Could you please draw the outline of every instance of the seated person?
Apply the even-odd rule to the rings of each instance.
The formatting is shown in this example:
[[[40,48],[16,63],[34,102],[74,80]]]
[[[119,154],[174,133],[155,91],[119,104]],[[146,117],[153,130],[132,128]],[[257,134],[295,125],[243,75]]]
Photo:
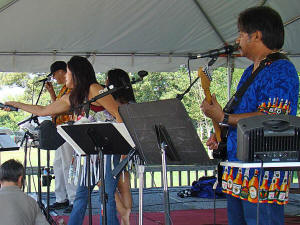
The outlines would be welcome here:
[[[25,170],[22,164],[14,159],[10,159],[1,165],[0,170],[0,181],[1,185],[0,194],[0,216],[1,220],[0,224],[11,225],[49,225],[45,217],[42,213],[36,201],[32,198],[24,193],[21,189],[24,184]]]

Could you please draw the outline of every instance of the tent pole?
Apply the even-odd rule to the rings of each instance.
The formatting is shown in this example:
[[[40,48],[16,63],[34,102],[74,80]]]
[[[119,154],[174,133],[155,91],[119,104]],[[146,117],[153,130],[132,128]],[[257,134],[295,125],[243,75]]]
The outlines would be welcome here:
[[[233,57],[229,54],[227,57],[227,73],[228,77],[227,82],[227,93],[228,97],[227,95],[228,102],[230,100],[231,96],[231,90],[232,82],[232,78],[233,66],[232,68],[233,62],[232,64]]]

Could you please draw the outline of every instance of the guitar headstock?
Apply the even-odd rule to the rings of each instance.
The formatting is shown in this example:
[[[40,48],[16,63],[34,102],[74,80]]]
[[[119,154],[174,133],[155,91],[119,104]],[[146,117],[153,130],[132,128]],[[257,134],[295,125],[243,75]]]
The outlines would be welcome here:
[[[202,68],[204,67],[199,67],[198,72],[198,77],[200,77],[201,81],[202,88],[205,90],[209,89],[210,87],[210,82],[212,81],[212,77],[209,70],[207,66],[206,67]]]

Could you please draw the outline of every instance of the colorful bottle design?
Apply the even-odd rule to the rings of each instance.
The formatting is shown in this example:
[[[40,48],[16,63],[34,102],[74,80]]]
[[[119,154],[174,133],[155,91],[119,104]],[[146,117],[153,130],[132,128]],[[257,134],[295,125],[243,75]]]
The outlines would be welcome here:
[[[288,102],[288,100],[286,100],[283,106],[283,114],[287,114]]]
[[[229,176],[228,174],[227,187],[227,194],[231,194],[230,195],[232,194],[233,182],[233,170],[235,169],[231,168],[230,171]]]
[[[276,178],[275,185],[275,201],[276,203],[279,196],[280,188],[279,182],[280,184],[280,171],[275,171]]]
[[[228,173],[228,167],[227,165],[224,169],[224,171],[222,177],[222,187],[223,191],[227,193],[227,187]]]
[[[242,168],[239,168],[236,177],[233,182],[232,196],[236,197],[240,197],[242,185],[243,181],[242,183]]]
[[[289,203],[288,202],[289,190],[292,177],[291,173],[288,177],[288,183],[285,196],[285,204]]]
[[[274,114],[276,114],[276,112],[278,104],[278,98],[273,98],[273,103],[269,110],[269,113]]]
[[[283,99],[281,99],[281,100],[278,107],[277,107],[275,112],[277,113],[275,114],[281,114],[283,109]]]
[[[288,171],[285,171],[285,173],[283,181],[280,187],[279,194],[277,200],[278,204],[284,204],[285,202],[286,193],[288,186]]]
[[[254,174],[254,175],[249,182],[249,190],[248,201],[254,203],[256,203],[258,198],[258,186],[259,188],[258,179],[258,174],[259,172],[256,168]]]
[[[243,199],[248,199],[249,191],[249,168],[248,168],[245,170],[244,177],[241,190],[240,198]]]
[[[268,198],[268,203],[274,203],[272,202],[277,201],[277,196],[279,192],[279,185],[278,185],[280,177],[280,173],[279,171],[275,171],[273,176],[271,184],[269,189]]]
[[[283,104],[284,100],[282,98],[278,107],[280,109],[284,108],[283,107]]]
[[[290,103],[290,100],[287,108],[287,113],[285,114],[290,114],[291,109],[290,108],[291,101]]]
[[[271,106],[271,98],[269,98],[269,101],[267,107],[268,108],[272,107]]]
[[[262,203],[267,203],[268,201],[268,191],[269,189],[268,185],[269,171],[265,171],[262,184],[261,185],[259,191],[259,202]]]

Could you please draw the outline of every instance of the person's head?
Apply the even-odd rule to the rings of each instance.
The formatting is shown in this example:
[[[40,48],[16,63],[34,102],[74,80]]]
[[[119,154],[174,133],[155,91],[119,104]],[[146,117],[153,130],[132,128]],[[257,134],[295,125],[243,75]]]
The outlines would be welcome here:
[[[10,159],[2,164],[0,167],[0,181],[2,185],[6,184],[7,183],[12,184],[21,188],[23,185],[24,184],[25,170],[23,166],[20,162],[13,159]]]
[[[284,43],[284,29],[282,20],[280,16],[276,11],[269,7],[263,6],[257,6],[259,7],[254,7],[246,9],[245,11],[241,12],[238,18],[238,27],[240,34],[239,38],[236,40],[240,43],[240,47],[243,54],[246,49],[243,49],[244,45],[255,43],[255,41],[260,41],[267,49],[272,50],[280,50]],[[243,38],[245,39],[245,43],[241,43]],[[253,49],[253,46],[248,48],[249,50]]]
[[[95,73],[93,67],[89,61],[84,57],[78,56],[73,56],[69,61],[67,64],[66,85],[68,88],[72,88],[72,90],[70,94],[70,98],[71,108],[74,108],[85,101],[88,96],[89,92],[90,85],[94,83],[98,83],[96,79]],[[74,112],[79,113],[78,109]]]
[[[63,61],[57,61],[53,63],[50,68],[50,71],[53,77],[57,82],[59,84],[64,84],[66,83],[66,79],[65,77],[67,70],[67,64]]]
[[[120,102],[121,104],[125,104],[131,101],[135,103],[135,99],[132,87],[130,81],[130,79],[128,75],[124,70],[120,69],[112,69],[107,72],[107,76],[106,85],[112,85],[115,87],[120,87],[124,85],[128,85],[128,88],[126,89],[121,89],[116,92],[112,93],[112,95],[116,101]]]

